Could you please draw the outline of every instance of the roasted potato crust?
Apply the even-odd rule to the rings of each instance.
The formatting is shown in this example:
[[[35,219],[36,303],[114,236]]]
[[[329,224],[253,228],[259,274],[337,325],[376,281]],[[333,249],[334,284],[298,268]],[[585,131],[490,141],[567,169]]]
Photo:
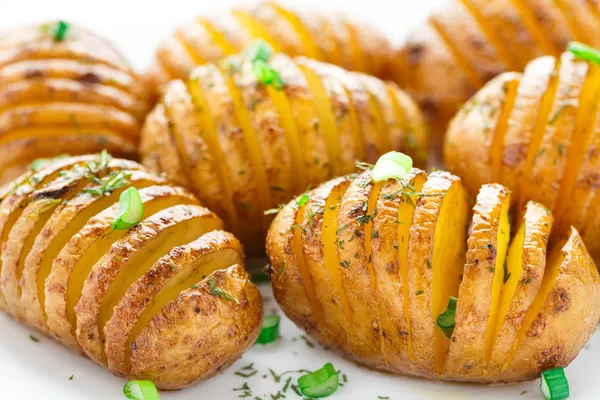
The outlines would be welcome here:
[[[448,170],[463,177],[468,190],[472,196],[480,185],[491,182],[501,183],[512,190],[513,202],[521,208],[531,199],[551,209],[556,220],[556,233],[567,236],[572,225],[579,230],[589,252],[595,258],[600,255],[600,246],[596,240],[600,234],[600,220],[596,217],[599,204],[597,170],[598,116],[600,112],[600,69],[596,65],[577,59],[570,53],[565,53],[560,58],[544,57],[532,61],[522,74],[506,73],[490,82],[467,103],[450,125],[445,142],[444,155]],[[508,120],[501,128],[497,112],[487,113],[488,108],[494,104],[509,104]],[[512,103],[507,100],[510,93],[502,89],[503,82],[515,79],[518,83],[516,97]],[[494,175],[493,157],[499,161],[499,172]],[[495,141],[501,144],[496,149],[490,144]]]
[[[57,22],[48,22],[11,31],[0,39],[0,184],[10,181],[26,171],[28,164],[36,158],[53,157],[65,153],[76,155],[97,152],[105,148],[118,155],[134,159],[142,121],[149,108],[146,86],[115,48],[107,41],[75,25],[69,24],[64,39],[55,41],[52,33]]]
[[[358,176],[331,180],[286,205],[275,219],[267,239],[267,248],[270,264],[267,270],[272,279],[275,298],[289,317],[318,341],[347,357],[370,368],[443,380],[488,383],[530,380],[546,369],[569,364],[595,330],[600,318],[600,276],[577,231],[572,229],[568,238],[549,243],[553,217],[549,210],[534,202],[527,203],[525,210],[510,217],[511,197],[508,188],[498,184],[483,185],[474,206],[470,228],[467,195],[460,179],[446,172],[435,171],[427,177],[423,171],[414,169],[402,179],[372,183],[369,169]],[[458,298],[452,326],[444,316],[451,297]]]
[[[222,231],[223,222],[185,189],[167,185],[164,179],[150,173],[136,162],[116,159],[105,152],[99,155],[51,159],[36,163],[31,170],[13,182],[0,187],[0,307],[15,318],[81,353],[88,354],[98,365],[107,366],[117,375],[131,379],[152,379],[159,389],[178,389],[218,373],[233,363],[251,346],[260,332],[262,319],[262,298],[243,267],[243,248],[232,234]],[[138,188],[144,211],[141,221],[133,227],[123,230],[110,229],[120,212],[119,196],[125,189]]]
[[[378,156],[390,150],[401,150],[414,156],[416,165],[424,166],[428,136],[423,118],[416,104],[396,86],[356,72],[348,72],[338,67],[302,57],[294,58],[278,53],[270,56],[269,65],[279,73],[283,82],[283,88],[263,84],[253,70],[253,65],[246,54],[234,55],[217,64],[206,64],[195,69],[185,85],[179,79],[167,85],[162,101],[150,114],[143,128],[141,152],[143,162],[148,168],[190,188],[206,205],[224,219],[225,227],[238,236],[249,253],[255,254],[264,252],[263,241],[272,218],[264,215],[265,211],[287,201],[310,185],[314,185],[332,177],[351,173],[357,160],[375,162]]]

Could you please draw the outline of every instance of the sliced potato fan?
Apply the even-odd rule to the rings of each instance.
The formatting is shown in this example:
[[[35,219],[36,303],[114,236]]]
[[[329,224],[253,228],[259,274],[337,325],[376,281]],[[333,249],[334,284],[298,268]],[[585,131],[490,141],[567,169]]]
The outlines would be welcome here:
[[[232,234],[222,231],[223,223],[217,216],[202,206],[187,190],[169,185],[134,162],[115,159],[105,152],[99,155],[41,160],[32,165],[32,170],[0,190],[1,286],[0,306],[18,320],[85,354],[117,375],[133,379],[152,379],[158,388],[177,389],[214,375],[233,363],[251,345],[259,334],[262,320],[262,300],[258,291],[243,268],[244,260],[242,246]],[[125,228],[116,222],[121,218],[123,194],[132,190],[140,194],[137,206],[143,213],[140,220]]]
[[[98,152],[103,149],[131,158],[135,156],[141,123],[149,107],[146,90],[140,79],[116,49],[107,41],[77,26],[61,21],[54,21],[11,31],[0,40],[0,154],[0,183],[10,182],[26,171],[28,164],[34,159],[42,157],[53,157],[65,153],[76,155]]]
[[[445,143],[444,156],[448,170],[464,177],[467,188],[472,195],[483,183],[498,182],[512,190],[513,203],[521,209],[530,200],[539,202],[553,211],[556,221],[556,232],[564,236],[569,236],[571,225],[579,230],[592,256],[597,257],[600,253],[600,221],[597,210],[600,205],[598,190],[598,149],[600,90],[600,66],[576,58],[570,52],[558,58],[543,57],[531,62],[523,74],[517,73],[503,74],[489,83],[466,104],[449,127]],[[470,157],[463,156],[467,149]]]
[[[460,179],[446,172],[433,172],[428,176],[421,170],[413,169],[403,177],[373,183],[370,169],[356,176],[334,179],[300,196],[284,207],[274,221],[267,238],[268,270],[272,280],[275,298],[289,317],[316,339],[347,357],[370,368],[437,379],[471,382],[506,382],[534,379],[541,371],[557,366],[566,366],[573,360],[594,331],[600,319],[600,275],[574,227],[566,239],[549,242],[553,219],[551,212],[538,203],[529,201],[522,212],[511,214],[511,192],[501,184],[482,185],[469,214],[469,199]]]
[[[290,200],[293,195],[325,180],[352,172],[357,159],[373,162],[382,154],[391,150],[401,150],[411,155],[419,166],[424,164],[428,138],[423,119],[417,105],[395,85],[362,74],[348,72],[336,66],[301,57],[293,59],[283,54],[271,54],[272,50],[265,43],[257,42],[248,47],[244,53],[229,57],[218,64],[207,64],[194,69],[186,84],[176,79],[166,86],[162,102],[152,111],[143,128],[141,152],[144,165],[188,187],[211,209],[224,218],[225,227],[237,235],[250,253],[263,253],[263,241],[272,218],[264,212]]]

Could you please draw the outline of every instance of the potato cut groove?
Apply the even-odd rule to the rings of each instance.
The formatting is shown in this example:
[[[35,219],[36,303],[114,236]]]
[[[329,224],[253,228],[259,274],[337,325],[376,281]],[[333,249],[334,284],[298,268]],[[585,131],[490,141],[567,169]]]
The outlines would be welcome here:
[[[260,21],[260,20],[253,16],[248,12],[237,9],[232,10],[233,16],[238,22],[248,33],[252,37],[261,39],[267,42],[272,47],[274,51],[279,52],[283,51],[281,43],[276,39]]]
[[[201,24],[210,34],[212,39],[221,49],[226,56],[234,54],[239,50],[235,46],[230,43],[224,33],[217,29],[213,23],[207,19],[203,18],[198,18],[197,23]]]
[[[175,37],[185,51],[189,58],[196,64],[203,64],[206,62],[202,57],[192,46],[188,41],[188,40],[185,36],[182,31],[178,31],[175,33]]]
[[[98,281],[105,289],[100,298],[95,300],[98,302],[97,326],[88,327],[87,323],[78,318],[77,327],[79,336],[88,337],[92,329],[98,331],[99,337],[99,343],[104,343],[104,328],[108,320],[112,317],[114,308],[120,302],[128,288],[140,277],[144,275],[161,257],[172,249],[186,244],[205,233],[222,228],[222,222],[211,213],[200,207],[184,205],[164,209],[142,221],[140,226],[149,225],[150,231],[138,237],[136,233],[132,232],[111,245],[111,249],[92,269],[84,287],[90,284],[90,278],[95,287]],[[74,311],[79,315],[85,315],[90,313],[89,304],[85,301],[80,300]],[[101,273],[103,277],[94,279],[95,275]],[[170,220],[168,224],[162,224],[162,220]],[[111,265],[119,265],[118,270]],[[117,264],[114,260],[121,260]],[[142,227],[137,230],[142,231]]]
[[[528,5],[526,0],[510,0],[511,4],[516,8],[522,21],[525,26],[532,35],[541,49],[547,54],[557,56],[564,49],[558,49],[548,35],[543,26],[539,23],[538,18],[530,6]]]
[[[514,108],[516,97],[517,96],[520,77],[515,77],[515,78],[504,83],[505,87],[506,96],[502,105],[502,109],[498,117],[498,118],[491,145],[492,180],[497,183],[500,179],[500,171],[501,167],[505,133],[508,128],[508,123],[511,113]]]
[[[303,24],[298,15],[288,10],[274,2],[267,2],[268,6],[273,8],[277,12],[279,16],[283,18],[291,25],[298,36],[304,48],[307,57],[318,60],[322,60],[323,56],[319,50],[311,34]]]

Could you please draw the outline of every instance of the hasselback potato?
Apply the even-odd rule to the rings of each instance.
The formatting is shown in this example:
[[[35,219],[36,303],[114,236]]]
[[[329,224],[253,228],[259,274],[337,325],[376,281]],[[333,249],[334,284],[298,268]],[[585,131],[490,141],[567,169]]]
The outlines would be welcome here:
[[[284,53],[290,56],[303,56],[337,65],[349,70],[358,71],[385,78],[391,52],[391,46],[385,37],[371,26],[336,15],[330,15],[287,7],[272,1],[264,1],[249,5],[239,6],[226,13],[210,16],[202,16],[181,27],[157,49],[155,63],[147,74],[152,87],[156,89],[173,79],[186,79],[193,68],[198,65],[216,62],[228,56],[238,53],[255,38],[265,40],[275,51]]]
[[[482,183],[499,182],[512,190],[514,202],[521,205],[530,200],[538,201],[552,210],[557,221],[557,232],[565,233],[572,224],[578,229],[591,254],[595,257],[600,256],[600,211],[598,147],[600,143],[600,122],[598,118],[600,101],[600,66],[577,59],[569,52],[558,58],[547,56],[535,60],[528,65],[524,73],[508,73],[500,76],[488,84],[465,105],[450,125],[446,139],[444,154],[447,168],[452,172],[462,177],[470,193],[474,193]]]
[[[57,159],[27,173],[1,190],[0,214],[1,262],[0,308],[18,320],[54,338],[72,349],[84,353],[98,364],[108,367],[114,374],[132,379],[151,379],[159,388],[175,389],[212,376],[233,363],[256,339],[262,323],[262,298],[245,270],[242,246],[233,235],[222,230],[222,221],[205,207],[187,190],[170,185],[135,162],[112,158],[105,152],[99,155]],[[130,188],[138,189],[143,216],[138,224],[128,229],[115,229],[114,223],[120,215],[120,196]]]
[[[413,156],[418,165],[423,165],[428,136],[419,109],[411,99],[395,85],[358,73],[351,73],[335,66],[300,57],[294,59],[282,54],[269,55],[268,64],[261,65],[280,78],[281,87],[266,82],[246,51],[217,65],[209,64],[196,68],[186,83],[177,79],[168,85],[162,100],[150,114],[143,128],[140,151],[145,165],[154,171],[165,173],[168,178],[192,190],[204,204],[225,220],[225,226],[241,240],[248,252],[264,252],[264,238],[272,217],[263,212],[289,200],[296,194],[327,179],[354,171],[355,160],[375,161],[379,155],[394,149],[400,149]],[[257,44],[262,51],[268,52],[268,47]]]
[[[467,194],[459,178],[443,171],[429,174],[413,168],[404,178],[373,183],[370,170],[357,175],[334,179],[297,198],[284,207],[273,222],[267,239],[268,267],[276,299],[286,314],[298,325],[323,344],[368,367],[399,373],[445,380],[480,382],[503,382],[533,379],[544,369],[569,364],[593,333],[600,318],[600,276],[577,231],[572,229],[567,239],[547,244],[553,221],[552,214],[538,203],[528,202],[520,218],[509,218],[510,192],[499,184],[484,185],[480,190],[471,213]]]
[[[0,36],[0,184],[10,181],[25,171],[32,160],[42,157],[53,157],[65,153],[76,155],[97,152],[105,148],[116,154],[129,157],[135,156],[141,123],[149,107],[146,91],[142,82],[123,57],[108,41],[75,25],[61,21],[56,21],[17,29]]]
[[[598,2],[590,0],[563,0],[559,1],[539,0],[450,0],[433,12],[425,24],[414,29],[397,53],[392,68],[395,80],[417,100],[433,125],[434,136],[440,144],[448,123],[460,107],[487,81],[505,71],[522,71],[528,62],[545,54],[559,56],[571,39],[600,47],[600,7]]]

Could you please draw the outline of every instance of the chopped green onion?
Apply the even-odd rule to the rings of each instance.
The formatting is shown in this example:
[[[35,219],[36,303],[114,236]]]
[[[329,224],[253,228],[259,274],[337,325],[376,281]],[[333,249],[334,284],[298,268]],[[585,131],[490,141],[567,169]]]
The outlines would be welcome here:
[[[134,400],[159,400],[159,395],[157,390],[155,386],[152,381],[146,380],[132,380],[134,381],[129,381],[124,385],[123,392],[127,399]]]
[[[276,90],[280,90],[284,88],[284,83],[279,73],[273,68],[263,60],[258,59],[252,63],[252,70],[257,79],[263,84],[268,85],[272,85]]]
[[[261,39],[257,39],[247,46],[244,50],[244,52],[249,59],[253,62],[260,60],[266,62],[269,60],[272,54],[272,49],[270,45]]]
[[[53,39],[56,41],[62,41],[66,39],[69,29],[70,28],[68,23],[62,20],[59,20],[53,29],[52,31],[53,35]]]
[[[568,44],[567,50],[573,54],[576,58],[585,60],[590,61],[597,64],[600,64],[600,51],[594,48],[578,42],[573,41]]]
[[[126,230],[138,224],[142,219],[144,212],[144,206],[140,195],[135,187],[131,187],[120,194],[120,202],[119,215],[111,224],[112,231],[117,230]]]
[[[413,165],[412,158],[400,152],[388,152],[380,157],[376,163],[372,171],[372,181],[375,183],[388,179],[400,179],[410,172]]]
[[[53,158],[39,158],[33,161],[30,165],[30,170],[33,172],[37,172],[42,168],[47,165],[51,164],[58,160],[63,159],[68,157],[67,153]]]
[[[280,317],[277,315],[269,315],[264,317],[262,328],[258,338],[257,337],[256,343],[263,344],[267,344],[275,341],[279,336]]]
[[[298,386],[303,395],[315,398],[319,398],[326,397],[334,393],[337,389],[339,385],[339,376],[335,369],[331,363],[326,363],[324,367],[314,372],[301,376],[298,380]]]
[[[562,367],[556,367],[542,372],[541,377],[540,390],[545,399],[550,400],[559,400],[566,399],[570,396],[569,384]]]
[[[451,338],[454,330],[455,324],[456,307],[457,303],[457,298],[453,297],[450,297],[446,311],[440,315],[437,319],[437,324],[447,338]]]
[[[310,199],[310,197],[309,195],[305,193],[297,199],[296,203],[297,207],[301,207],[307,204]]]

